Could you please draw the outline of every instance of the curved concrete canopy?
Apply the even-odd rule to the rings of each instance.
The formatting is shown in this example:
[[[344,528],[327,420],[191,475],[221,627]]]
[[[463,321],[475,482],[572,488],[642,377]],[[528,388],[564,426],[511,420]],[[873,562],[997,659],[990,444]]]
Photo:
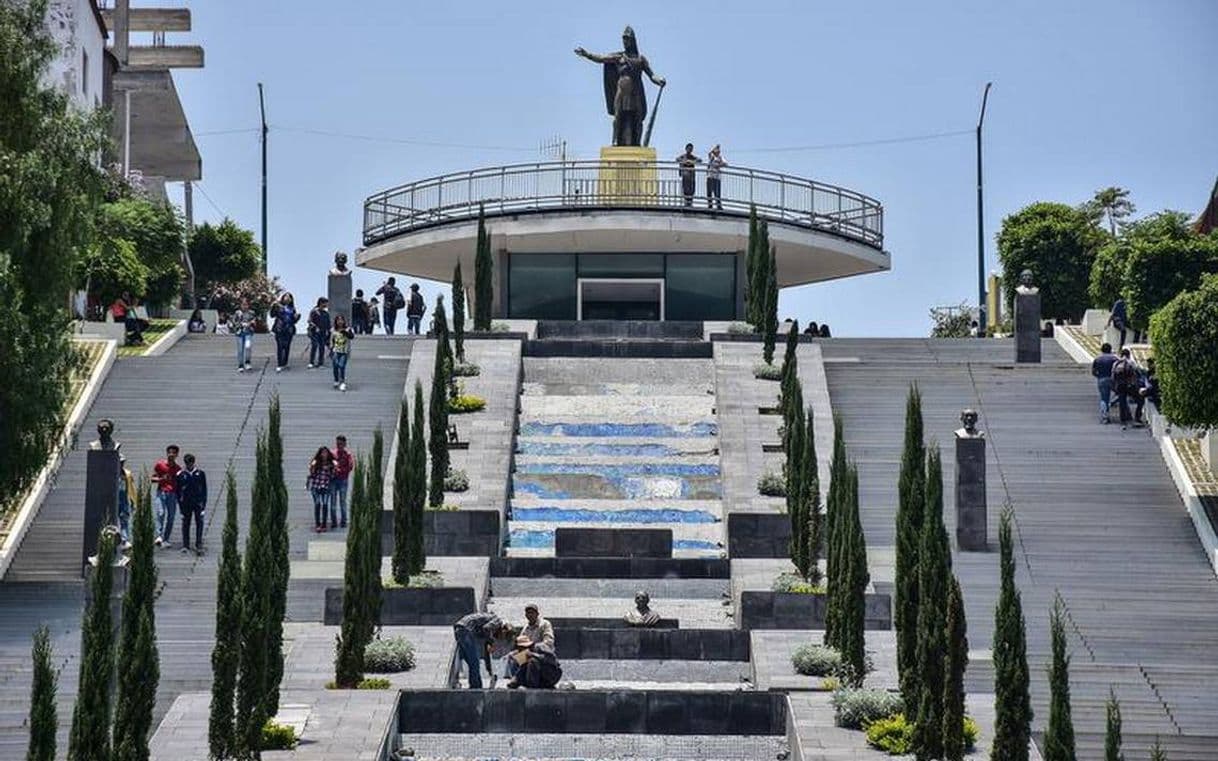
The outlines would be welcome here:
[[[619,210],[543,211],[486,217],[493,250],[521,253],[635,253],[744,252],[748,242],[748,218],[732,214],[684,213],[679,210]],[[769,224],[770,243],[775,246],[780,288],[886,270],[892,266],[888,253],[828,232],[771,220]],[[407,232],[355,252],[357,264],[366,268],[448,282],[459,258],[464,272],[472,274],[477,234],[477,220],[465,220]]]

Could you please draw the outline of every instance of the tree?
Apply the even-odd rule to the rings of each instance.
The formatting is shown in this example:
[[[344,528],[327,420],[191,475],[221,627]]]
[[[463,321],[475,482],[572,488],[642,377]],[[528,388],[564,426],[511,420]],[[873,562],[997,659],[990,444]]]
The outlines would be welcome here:
[[[180,265],[184,248],[184,223],[176,209],[167,202],[136,195],[101,205],[98,226],[102,238],[128,241],[132,244],[139,259],[149,270],[146,299],[156,305],[167,305],[174,302],[181,286],[183,271]]]
[[[763,315],[763,359],[767,365],[772,365],[775,346],[778,321],[778,301],[779,291],[777,283],[776,266],[776,249],[770,248],[767,258],[765,289],[765,311]]]
[[[973,311],[965,301],[959,304],[951,306],[932,307],[929,312],[932,323],[931,337],[938,338],[967,338],[972,336]]]
[[[1092,265],[1099,247],[1106,240],[1106,234],[1094,226],[1085,212],[1060,203],[1037,202],[1005,218],[997,238],[999,259],[1002,265],[1004,295],[1008,304],[1013,302],[1014,290],[1024,269],[1031,270],[1042,297],[1042,316],[1047,319],[1078,319],[1090,304],[1087,293]]]
[[[805,556],[807,548],[805,533],[807,519],[804,510],[806,503],[806,496],[802,479],[804,472],[802,461],[805,448],[805,422],[801,411],[797,414],[784,432],[786,443],[784,470],[786,485],[785,503],[791,524],[791,538],[789,546],[789,555],[793,564],[799,571],[801,576],[807,578],[807,568]]]
[[[827,587],[824,640],[826,645],[840,649],[837,599],[842,588],[843,551],[841,547],[840,530],[844,508],[843,503],[846,490],[847,466],[842,421],[839,415],[834,415],[834,442],[830,468],[830,482],[827,500],[826,528],[827,544],[826,556],[827,564]]]
[[[1111,186],[1096,191],[1093,199],[1083,205],[1083,211],[1097,221],[1107,221],[1109,232],[1114,238],[1117,234],[1118,228],[1124,224],[1123,220],[1137,210],[1128,197],[1130,193],[1127,189]]]
[[[1151,316],[1180,293],[1196,289],[1205,275],[1218,272],[1218,234],[1180,239],[1149,242],[1136,240],[1129,245],[1122,284],[1122,292],[1127,302],[1130,324],[1139,329],[1148,328]]]
[[[746,318],[755,328],[760,327],[760,320],[756,318],[760,311],[758,293],[754,288],[755,279],[760,259],[757,254],[760,231],[759,223],[755,205],[750,205],[749,220],[749,231],[746,256],[745,298]]]
[[[270,554],[267,562],[270,575],[269,599],[270,603],[270,616],[267,622],[267,675],[265,689],[265,713],[268,718],[275,716],[278,710],[280,687],[284,671],[283,634],[283,622],[285,615],[290,572],[288,520],[288,495],[284,476],[280,402],[277,391],[270,400],[266,433],[265,472],[267,495],[267,532]]]
[[[803,492],[803,510],[805,525],[803,536],[805,547],[803,559],[805,566],[799,570],[810,583],[817,584],[820,580],[819,564],[821,545],[820,486],[814,431],[814,412],[809,407],[804,428],[804,446],[801,462],[803,470],[800,480],[800,485]]]
[[[493,292],[493,261],[489,234],[486,228],[484,210],[480,206],[479,210],[477,244],[475,260],[475,278],[474,329],[480,331],[489,331],[491,327]]]
[[[368,591],[373,587],[368,575],[379,576],[379,566],[373,569],[369,563],[368,543],[377,539],[376,527],[370,525],[375,519],[379,527],[376,502],[370,498],[367,487],[369,463],[360,457],[352,473],[351,523],[347,538],[344,574],[343,618],[336,648],[335,681],[337,688],[354,689],[363,679],[365,650],[375,628]]]
[[[431,472],[429,490],[429,503],[433,508],[443,504],[444,483],[449,467],[449,457],[447,437],[448,423],[448,385],[452,366],[448,347],[446,319],[442,297],[437,297],[437,304],[434,316],[437,336],[437,343],[429,405],[429,422],[430,426],[429,445],[431,460]]]
[[[392,505],[394,532],[394,546],[391,565],[393,579],[398,584],[404,586],[408,583],[410,574],[410,544],[413,528],[410,502],[412,493],[415,488],[410,460],[412,445],[410,437],[410,401],[408,396],[404,396],[400,404],[397,433],[398,440],[394,463],[394,478],[392,500]]]
[[[1000,590],[995,612],[995,623],[992,648],[995,679],[995,713],[994,738],[990,753],[992,761],[1027,761],[1033,713],[1029,693],[1029,674],[1026,652],[1026,633],[1020,594],[1015,581],[1015,564],[1012,534],[1013,511],[1008,507],[1001,514],[999,528],[1000,566]]]
[[[944,682],[942,734],[944,758],[948,761],[962,761],[966,749],[963,734],[965,703],[964,677],[968,662],[967,626],[962,592],[957,578],[953,574],[949,585],[946,616],[946,637],[947,649],[943,666]]]
[[[53,664],[53,652],[48,628],[43,624],[36,631],[33,637],[32,659],[33,665],[33,677],[29,718],[30,735],[26,761],[55,761],[58,725],[56,699],[58,676]]]
[[[854,686],[861,686],[866,672],[865,637],[865,593],[870,580],[867,564],[866,542],[859,511],[858,468],[852,463],[847,466],[847,481],[843,499],[844,508],[842,533],[844,568],[838,583],[843,587],[838,597],[839,610],[837,619],[839,647],[846,670],[847,680]]]
[[[784,447],[787,443],[785,433],[791,429],[794,417],[803,415],[802,387],[799,380],[797,351],[799,339],[798,322],[793,320],[787,334],[783,364],[781,370],[779,404],[783,415]]]
[[[160,674],[158,648],[156,643],[155,606],[158,573],[154,557],[155,533],[149,480],[141,477],[132,518],[132,548],[128,572],[128,582],[122,605],[122,622],[117,664],[118,686],[113,735],[113,760],[118,761],[146,761]]]
[[[1168,758],[1160,743],[1160,739],[1157,735],[1154,743],[1150,749],[1150,761],[1168,761]]]
[[[243,228],[227,217],[216,226],[206,221],[194,229],[190,237],[187,249],[195,275],[195,286],[198,293],[210,293],[218,284],[233,284],[260,274],[262,261],[261,250],[252,231]]]
[[[1126,267],[1134,243],[1152,243],[1166,240],[1183,241],[1194,236],[1190,223],[1191,216],[1183,212],[1167,210],[1148,215],[1141,219],[1124,224],[1118,237],[1104,244],[1098,251],[1090,273],[1088,293],[1092,307],[1107,308],[1123,293]]]
[[[1110,687],[1110,694],[1106,706],[1105,760],[1106,761],[1124,761],[1124,756],[1121,751],[1122,739],[1122,724],[1120,704]]]
[[[80,261],[93,242],[97,206],[102,198],[104,176],[94,159],[108,144],[107,122],[101,112],[83,113],[70,106],[65,94],[45,84],[44,75],[60,49],[48,33],[46,0],[0,3],[0,184],[0,311],[0,334],[5,338],[0,356],[0,432],[0,511],[11,497],[22,494],[46,463],[46,458],[61,434],[74,371],[81,359],[70,338],[67,296],[77,282]]]
[[[380,612],[382,597],[380,520],[383,509],[384,480],[383,475],[383,434],[379,425],[374,431],[372,448],[365,492],[365,502],[361,507],[365,513],[361,530],[364,534],[361,546],[365,568],[363,597],[365,608],[364,618],[368,623],[365,640],[369,642],[380,623]]]
[[[111,608],[111,599],[116,542],[115,533],[104,530],[99,538],[98,552],[89,583],[89,595],[81,631],[81,660],[78,692],[69,739],[68,761],[110,761],[111,684],[114,674],[114,647]]]
[[[412,473],[409,497],[409,508],[411,528],[409,539],[409,574],[414,575],[422,574],[425,569],[426,559],[424,517],[424,506],[428,494],[427,485],[427,437],[422,386],[421,381],[416,380],[414,400],[413,429],[409,459],[409,469]]]
[[[920,393],[916,383],[910,386],[907,394],[904,442],[898,485],[898,506],[896,514],[894,608],[894,624],[896,633],[898,674],[902,695],[907,706],[915,706],[918,693],[918,672],[916,667],[918,594],[918,551],[921,533],[926,477],[924,466],[926,459]]]
[[[918,760],[942,757],[944,751],[942,730],[944,713],[944,659],[947,651],[945,639],[947,600],[951,574],[950,546],[943,522],[942,467],[938,446],[928,447],[925,496],[918,556],[917,666],[919,673],[919,692],[916,710],[913,746]]]
[[[453,329],[457,363],[465,363],[464,339],[465,317],[465,295],[459,259],[454,270],[452,287]]]
[[[1070,659],[1066,649],[1065,618],[1064,604],[1059,594],[1055,601],[1050,620],[1052,659],[1049,672],[1050,700],[1048,724],[1044,736],[1044,761],[1075,761],[1076,754],[1071,712],[1069,678],[1068,674]]]
[[[1218,342],[1218,274],[1205,277],[1197,290],[1181,293],[1155,314],[1151,321],[1151,332],[1162,399],[1161,409],[1167,418],[1177,425],[1202,428],[1218,426],[1218,397],[1212,390],[1218,387],[1218,357],[1212,349]]]
[[[238,548],[237,500],[235,479],[231,468],[227,471],[225,488],[226,503],[220,563],[217,580],[215,640],[211,658],[213,677],[208,733],[210,756],[217,761],[232,757],[237,751],[234,706],[241,641],[241,560]]]
[[[257,436],[255,460],[256,469],[252,487],[249,531],[247,535],[241,581],[241,600],[240,661],[237,686],[236,718],[235,723],[239,758],[260,758],[262,730],[267,720],[267,692],[270,664],[268,642],[273,607],[272,598],[273,574],[272,561],[270,476],[267,460],[267,438],[264,432]]]
[[[762,331],[764,326],[768,295],[767,283],[770,260],[768,253],[770,249],[767,223],[763,218],[757,221],[757,231],[751,247],[754,263],[749,278],[749,292],[753,298],[749,305],[749,321],[757,331]]]
[[[143,298],[147,292],[150,270],[138,257],[134,244],[121,238],[107,238],[99,241],[89,248],[82,265],[78,286],[107,307],[126,292],[138,298]]]

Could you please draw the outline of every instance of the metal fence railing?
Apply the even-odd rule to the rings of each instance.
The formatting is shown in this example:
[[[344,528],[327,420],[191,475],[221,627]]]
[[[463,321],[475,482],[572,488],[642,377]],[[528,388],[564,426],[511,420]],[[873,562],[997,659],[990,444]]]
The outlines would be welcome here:
[[[370,245],[415,229],[476,218],[482,208],[489,216],[536,211],[597,208],[614,209],[680,208],[690,213],[748,214],[751,208],[768,220],[831,232],[878,249],[883,247],[883,207],[877,200],[848,189],[773,172],[728,166],[720,170],[721,200],[714,209],[707,208],[705,167],[695,170],[693,199],[684,196],[681,169],[673,162],[604,162],[596,160],[531,163],[479,169],[435,177],[385,190],[368,198],[364,205],[363,244]]]

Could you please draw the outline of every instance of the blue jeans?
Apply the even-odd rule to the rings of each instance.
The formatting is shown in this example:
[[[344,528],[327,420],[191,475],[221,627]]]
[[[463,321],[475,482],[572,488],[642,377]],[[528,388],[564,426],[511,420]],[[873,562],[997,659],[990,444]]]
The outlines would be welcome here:
[[[236,355],[238,367],[242,367],[250,362],[252,354],[252,334],[245,333],[236,335]]]
[[[157,534],[165,541],[169,541],[172,536],[172,532],[177,509],[177,497],[176,492],[169,492],[157,491],[157,512],[156,516]]]
[[[408,315],[407,320],[407,330],[408,334],[420,335],[420,332],[422,315]]]
[[[315,528],[325,527],[332,507],[330,493],[329,489],[312,489],[311,492],[314,504],[315,522]]]
[[[336,352],[331,355],[334,382],[339,383],[345,383],[347,362],[350,354],[343,352]]]
[[[397,309],[391,308],[387,305],[384,309],[383,316],[385,333],[393,336],[394,332],[397,313]]]
[[[348,478],[339,479],[331,479],[329,499],[330,499],[331,512],[338,507],[341,523],[344,527],[347,523],[347,502]]]
[[[1097,384],[1099,395],[1099,410],[1101,418],[1105,420],[1109,418],[1109,413],[1111,400],[1112,382],[1112,378],[1098,378]]]
[[[479,642],[472,632],[465,628],[454,626],[454,633],[458,650],[458,657],[468,666],[469,680],[469,688],[474,689],[481,689],[483,685],[480,671],[481,667],[481,654],[479,650]]]
[[[121,538],[125,542],[130,542],[130,502],[124,488],[119,493],[117,511],[117,521]]]
[[[316,333],[309,334],[310,342],[309,364],[318,367],[324,366],[325,353],[326,349],[326,336]]]

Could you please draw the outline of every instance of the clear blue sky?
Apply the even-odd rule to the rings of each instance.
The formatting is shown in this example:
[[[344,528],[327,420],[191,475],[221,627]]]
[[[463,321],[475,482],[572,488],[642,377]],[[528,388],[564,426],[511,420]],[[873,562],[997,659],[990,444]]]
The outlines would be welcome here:
[[[994,81],[986,122],[986,238],[990,269],[995,266],[993,235],[1004,216],[1033,200],[1083,201],[1103,185],[1128,187],[1140,214],[1171,207],[1194,214],[1203,206],[1218,170],[1218,3],[1211,0],[1046,2],[658,2],[359,2],[211,0],[193,3],[193,40],[206,48],[206,68],[174,75],[203,156],[203,181],[194,206],[197,221],[227,215],[257,231],[259,224],[258,80],[266,86],[270,141],[269,266],[301,300],[321,295],[332,252],[360,245],[361,200],[377,190],[434,174],[538,158],[538,143],[552,135],[564,137],[574,158],[594,158],[610,136],[596,68],[571,53],[578,44],[597,52],[619,49],[622,26],[631,23],[656,72],[669,80],[652,142],[664,157],[687,143],[721,143],[728,162],[810,177],[865,192],[885,204],[885,243],[892,256],[892,272],[783,291],[781,314],[830,322],[838,335],[925,335],[929,306],[976,300],[975,150],[972,135],[853,148],[777,151],[764,149],[873,141],[972,129],[985,81]],[[379,284],[380,273],[358,272],[357,287]],[[372,136],[381,140],[323,136],[298,129]]]

